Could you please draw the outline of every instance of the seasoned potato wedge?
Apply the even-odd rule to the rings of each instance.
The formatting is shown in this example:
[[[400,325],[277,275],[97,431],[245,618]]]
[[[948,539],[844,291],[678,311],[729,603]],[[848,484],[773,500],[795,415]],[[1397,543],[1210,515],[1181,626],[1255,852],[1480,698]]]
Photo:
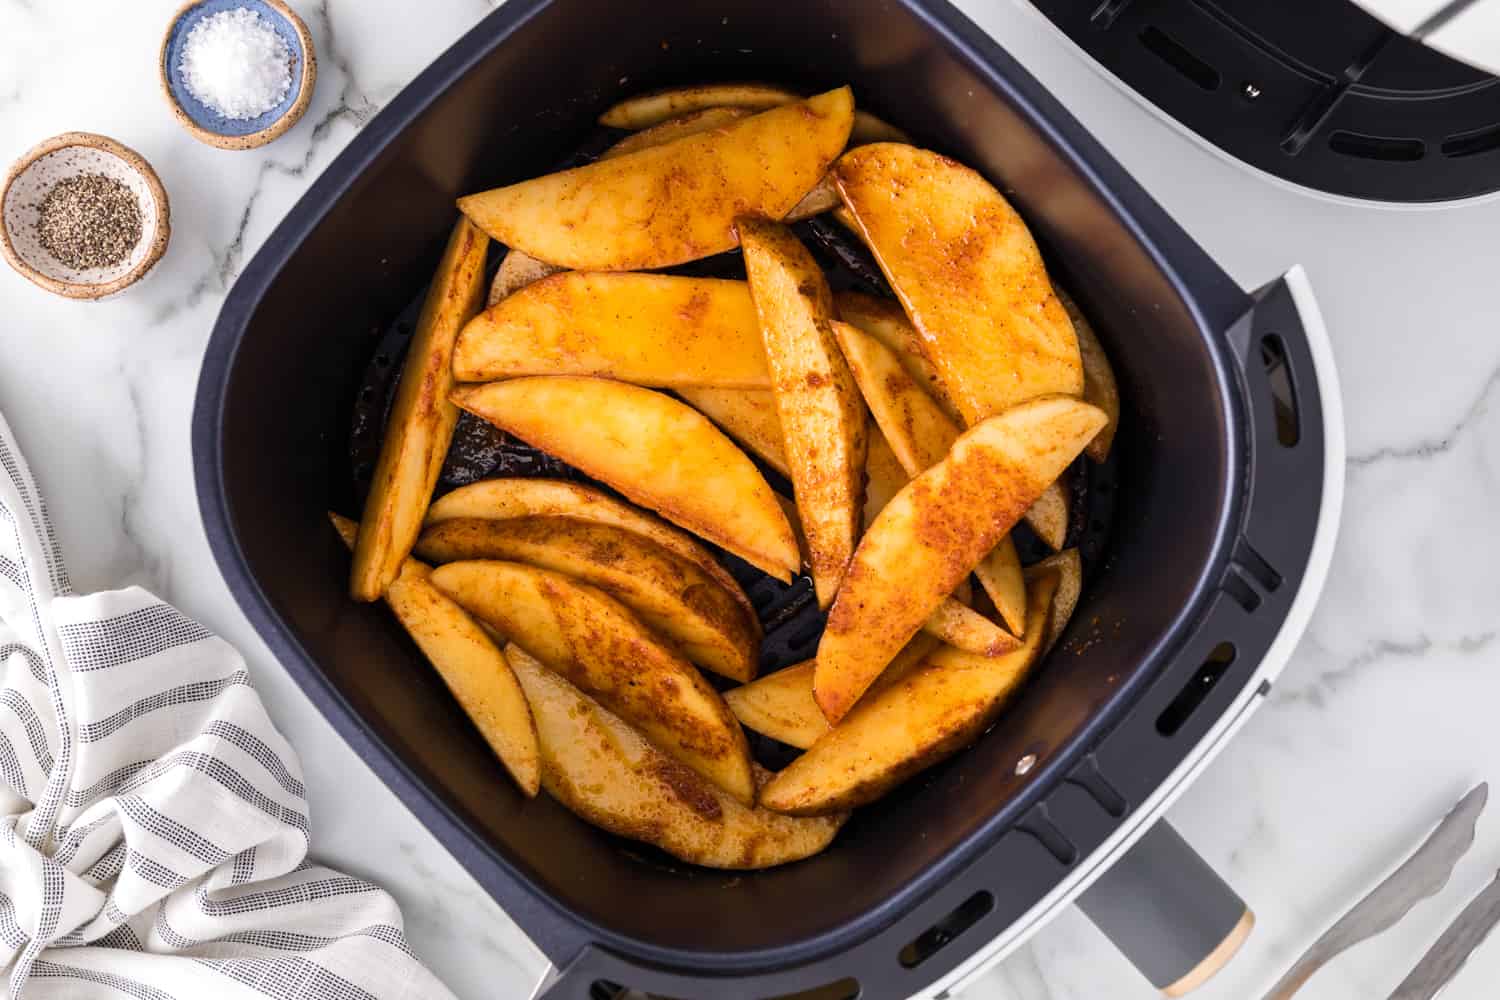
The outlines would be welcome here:
[[[835,306],[840,318],[874,338],[895,354],[903,368],[943,409],[945,414],[956,424],[963,426],[958,414],[946,395],[936,371],[922,350],[920,336],[911,324],[899,303],[893,300],[853,291],[835,292]]]
[[[778,107],[727,126],[640,151],[459,199],[460,209],[482,229],[506,245],[557,266],[588,270],[640,270],[682,263],[731,249],[737,242],[733,221],[746,213],[780,219],[812,189],[845,146],[852,126],[853,99],[847,86],[791,105]]]
[[[633,130],[645,129],[679,116],[708,109],[743,109],[762,110],[801,101],[801,96],[795,92],[775,85],[755,82],[708,84],[669,88],[637,95],[617,103],[600,115],[599,123],[609,127]]]
[[[706,107],[669,118],[622,138],[601,154],[600,159],[608,159],[662,145],[678,139],[723,127],[773,105],[764,105],[758,108],[719,106]],[[798,98],[792,97],[787,103]]]
[[[457,518],[475,518],[499,520],[544,516],[563,517],[622,528],[636,534],[697,567],[733,597],[753,623],[755,639],[759,642],[760,630],[753,606],[733,576],[691,536],[653,515],[618,500],[593,487],[568,481],[540,478],[511,478],[480,481],[454,490],[432,503],[425,522],[428,527]]]
[[[535,282],[564,270],[536,259],[520,251],[508,250],[497,271],[489,292],[486,305],[492,307],[507,297]]]
[[[758,319],[801,524],[807,543],[819,606],[828,607],[839,587],[860,530],[866,445],[866,418],[860,394],[831,329],[832,297],[824,276],[806,249],[784,225],[743,217],[738,223],[751,296]]]
[[[699,85],[661,90],[633,97],[614,105],[599,118],[600,124],[621,129],[652,129],[678,123],[684,128],[688,127],[688,120],[700,115],[710,115],[716,118],[713,124],[694,129],[699,132],[725,123],[733,116],[801,101],[801,95],[774,85],[759,83],[732,83]],[[906,133],[869,112],[856,109],[850,139],[851,144],[910,141]]]
[[[864,528],[867,532],[879,514],[896,494],[906,485],[910,478],[896,457],[878,426],[872,420],[867,429],[866,489],[863,511]]]
[[[799,749],[806,749],[832,729],[814,700],[812,688],[815,660],[808,660],[766,675],[753,682],[726,692],[725,699],[743,726]],[[865,697],[869,699],[908,674],[940,646],[939,640],[927,635],[917,635],[898,655],[874,683]]]
[[[906,676],[860,702],[855,709],[761,790],[760,802],[765,808],[794,815],[834,814],[875,800],[899,782],[951,755],[977,738],[994,720],[1040,657],[1045,618],[1056,586],[1056,576],[1044,575],[1029,589],[1027,636],[1019,650],[997,657],[979,657],[947,647],[932,654]]]
[[[1002,538],[1036,497],[1081,450],[1107,419],[1099,410],[1071,397],[1049,396],[1023,403],[983,422],[960,437],[945,460],[912,480],[885,508],[860,543],[820,641],[815,678],[816,700],[830,721],[837,723],[936,607]]]
[[[1026,512],[1025,520],[1041,540],[1055,551],[1061,550],[1066,543],[1070,519],[1070,505],[1067,488],[1064,480],[1060,478],[1049,485]]]
[[[773,576],[789,582],[800,563],[795,538],[775,494],[751,460],[704,416],[685,404],[659,392],[605,379],[560,376],[524,378],[455,390],[453,397],[459,406],[602,481],[682,527],[725,548]],[[559,415],[587,415],[587,419],[559,419]]]
[[[474,382],[533,375],[581,375],[606,377],[653,387],[700,386],[767,389],[771,384],[750,292],[745,282],[652,274],[569,271],[531,283],[475,317],[464,327],[452,354],[453,374],[459,381]]]
[[[480,309],[488,238],[464,218],[456,224],[420,314],[416,330],[405,361],[362,518],[351,571],[350,590],[356,601],[378,600],[399,572],[415,541],[449,447],[459,411],[448,399],[454,345],[462,326]]]
[[[762,390],[720,389],[682,386],[676,393],[783,476],[790,479],[790,469],[788,465],[774,395],[769,389]]]
[[[1067,314],[1052,292],[1038,249],[1025,224],[995,188],[974,171],[937,154],[902,144],[880,143],[855,148],[840,159],[833,172],[842,200],[923,339],[923,347],[964,422],[970,425],[1044,393],[1082,394],[1083,378],[1078,344]]]
[[[425,530],[415,549],[422,558],[438,563],[482,559],[510,560],[560,572],[601,589],[625,605],[655,631],[673,642],[690,660],[721,675],[743,682],[755,677],[759,652],[756,631],[741,605],[697,567],[644,538],[620,527],[556,517],[532,517],[509,520],[459,519],[444,521]]]
[[[476,621],[429,582],[431,569],[414,559],[407,559],[384,594],[389,607],[438,673],[513,779],[527,796],[535,796],[540,786],[540,766],[536,727],[525,696],[504,653]],[[330,512],[330,520],[348,547],[354,547],[358,524]]]
[[[944,460],[961,430],[900,364],[898,354],[852,324],[836,322],[833,330],[875,420],[908,476],[914,476]],[[1006,626],[1018,635],[1025,626],[1025,587],[1015,546],[1007,534],[975,570]],[[985,649],[974,647],[972,635],[959,642],[966,633],[945,632],[942,637],[957,647],[979,653]],[[951,623],[956,629],[959,621],[967,621],[975,629],[984,618],[972,612]],[[989,646],[997,652],[1014,647],[1016,643]]]
[[[826,175],[786,214],[786,222],[797,222],[830,211],[841,204],[837,190],[830,176]]]
[[[1055,292],[1071,321],[1078,341],[1083,369],[1083,398],[1106,413],[1110,421],[1084,451],[1093,462],[1102,463],[1107,459],[1118,426],[1120,411],[1120,400],[1115,376],[1107,355],[1093,328],[1075,301],[1060,288],[1054,288]]]
[[[627,723],[520,649],[512,646],[512,658],[539,727],[543,785],[548,793],[583,819],[614,834],[650,843],[682,860],[707,867],[727,869],[760,869],[795,861],[817,853],[831,842],[847,815],[800,819],[749,807],[710,784],[652,745]],[[756,766],[755,780],[769,781],[770,773]]]
[[[960,650],[983,656],[994,656],[1014,650],[1021,644],[1020,640],[978,612],[951,597],[941,601],[922,627],[923,632],[935,637]]]
[[[1081,594],[1083,576],[1081,558],[1077,548],[1059,552],[1027,567],[1024,572],[1028,583],[1033,583],[1043,575],[1051,573],[1057,576],[1057,589],[1047,617],[1042,643],[1043,654],[1051,650],[1060,638],[1075,610]]]
[[[555,572],[509,561],[453,562],[432,570],[431,583],[470,613],[631,722],[657,746],[744,803],[753,803],[754,789],[744,734],[719,695],[688,662],[655,637],[628,609],[602,591]]]

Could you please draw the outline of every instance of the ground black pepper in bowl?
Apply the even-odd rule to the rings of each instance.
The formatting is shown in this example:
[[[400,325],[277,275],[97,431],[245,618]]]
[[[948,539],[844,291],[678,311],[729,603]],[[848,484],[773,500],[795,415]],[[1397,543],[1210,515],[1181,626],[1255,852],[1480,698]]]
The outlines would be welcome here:
[[[143,225],[138,199],[131,189],[119,181],[99,173],[85,173],[65,178],[51,187],[40,202],[37,224],[38,239],[43,248],[65,266],[79,270],[112,267],[125,261],[141,240]]]

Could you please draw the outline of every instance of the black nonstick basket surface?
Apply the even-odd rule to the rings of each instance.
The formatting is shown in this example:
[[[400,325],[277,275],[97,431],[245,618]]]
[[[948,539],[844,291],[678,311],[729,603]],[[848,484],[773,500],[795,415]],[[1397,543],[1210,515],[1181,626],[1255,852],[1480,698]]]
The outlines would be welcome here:
[[[692,4],[511,0],[451,49],[382,112],[320,178],[249,265],[224,304],[204,362],[193,429],[201,512],[222,571],[249,618],[337,729],[534,940],[558,969],[547,996],[607,995],[612,982],[677,997],[780,997],[838,982],[832,996],[907,997],[940,978],[1034,906],[1131,816],[1235,699],[1279,629],[1304,571],[1322,496],[1322,415],[1309,352],[1287,289],[1278,283],[1249,296],[1204,255],[1054,100],[976,28],[939,0],[808,0],[792,10],[746,0]],[[545,796],[529,802],[515,791],[434,673],[384,609],[346,599],[347,554],[326,524],[326,509],[358,513],[359,467],[377,442],[383,399],[405,335],[402,320],[430,277],[462,194],[546,172],[600,138],[593,120],[615,98],[650,87],[718,79],[767,79],[812,91],[850,82],[860,104],[991,177],[1030,222],[1055,276],[1094,321],[1120,379],[1124,414],[1112,466],[1075,468],[1077,536],[1089,560],[1087,587],[1069,632],[1001,722],[973,747],[858,814],[824,855],[768,872],[729,875],[686,867],[588,827]],[[746,577],[775,637],[767,658],[783,664],[816,642],[817,626],[794,589],[769,593]],[[448,471],[449,483],[495,470],[567,473],[470,426]],[[814,227],[801,232],[820,254],[850,250]],[[857,260],[838,280],[862,281]]]

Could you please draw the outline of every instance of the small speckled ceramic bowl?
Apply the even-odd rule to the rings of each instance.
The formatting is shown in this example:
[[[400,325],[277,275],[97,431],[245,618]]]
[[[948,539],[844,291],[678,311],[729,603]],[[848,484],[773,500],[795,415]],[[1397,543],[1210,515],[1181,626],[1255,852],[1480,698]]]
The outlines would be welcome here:
[[[163,256],[170,238],[170,213],[167,193],[149,163],[135,151],[107,137],[88,133],[67,133],[42,142],[19,159],[7,172],[0,194],[0,252],[15,270],[43,289],[74,299],[97,299],[117,293],[144,277]],[[41,246],[37,228],[40,204],[49,190],[59,181],[75,175],[99,173],[123,183],[138,198],[142,223],[141,239],[124,262],[107,268],[76,270],[57,260]]]
[[[316,79],[316,57],[312,38],[302,19],[281,0],[190,0],[174,16],[163,39],[159,69],[163,90],[176,118],[188,131],[203,142],[223,149],[244,150],[263,146],[282,135],[300,119],[311,102]],[[181,70],[182,52],[190,30],[207,16],[240,8],[255,11],[274,29],[292,54],[291,85],[286,96],[276,107],[253,119],[228,119],[195,98],[188,89]]]

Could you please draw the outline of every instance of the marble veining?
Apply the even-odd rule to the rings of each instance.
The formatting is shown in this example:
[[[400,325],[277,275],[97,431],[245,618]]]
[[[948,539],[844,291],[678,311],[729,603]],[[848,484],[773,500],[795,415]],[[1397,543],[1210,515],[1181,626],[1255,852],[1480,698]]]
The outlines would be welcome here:
[[[1500,777],[1500,740],[1495,739],[1500,536],[1491,526],[1500,503],[1500,417],[1491,405],[1500,377],[1500,297],[1493,294],[1500,202],[1425,211],[1381,211],[1293,192],[1253,176],[1185,138],[1105,80],[1021,3],[961,0],[960,5],[1046,84],[1240,283],[1253,289],[1298,262],[1306,266],[1329,324],[1344,384],[1350,446],[1346,515],[1328,589],[1304,641],[1262,710],[1171,811],[1171,819],[1256,909],[1260,924],[1241,955],[1198,995],[1213,1000],[1257,997],[1319,932],[1396,863],[1474,780]],[[209,149],[178,128],[157,90],[154,55],[175,3],[116,4],[98,0],[0,0],[0,160],[8,161],[45,137],[74,128],[106,133],[137,149],[157,167],[173,201],[174,243],[155,273],[127,294],[98,305],[55,300],[5,269],[0,278],[0,404],[37,469],[79,589],[143,583],[204,621],[244,651],[272,714],[300,750],[307,776],[316,856],[385,885],[402,901],[413,945],[463,1000],[524,995],[546,965],[537,950],[341,742],[253,633],[220,580],[198,522],[188,432],[199,359],[223,295],[286,211],[377,110],[499,0],[291,0],[314,34],[321,64],[318,90],[306,118],[272,146],[243,154]],[[978,1000],[1144,1000],[1156,996],[1081,914],[1070,909],[962,995]],[[1500,820],[1490,816],[1447,889],[1386,935],[1321,972],[1305,994],[1314,1000],[1363,1000],[1388,994],[1447,923],[1500,867]],[[1500,942],[1489,943],[1445,995],[1445,1000],[1482,1000],[1500,978]]]

